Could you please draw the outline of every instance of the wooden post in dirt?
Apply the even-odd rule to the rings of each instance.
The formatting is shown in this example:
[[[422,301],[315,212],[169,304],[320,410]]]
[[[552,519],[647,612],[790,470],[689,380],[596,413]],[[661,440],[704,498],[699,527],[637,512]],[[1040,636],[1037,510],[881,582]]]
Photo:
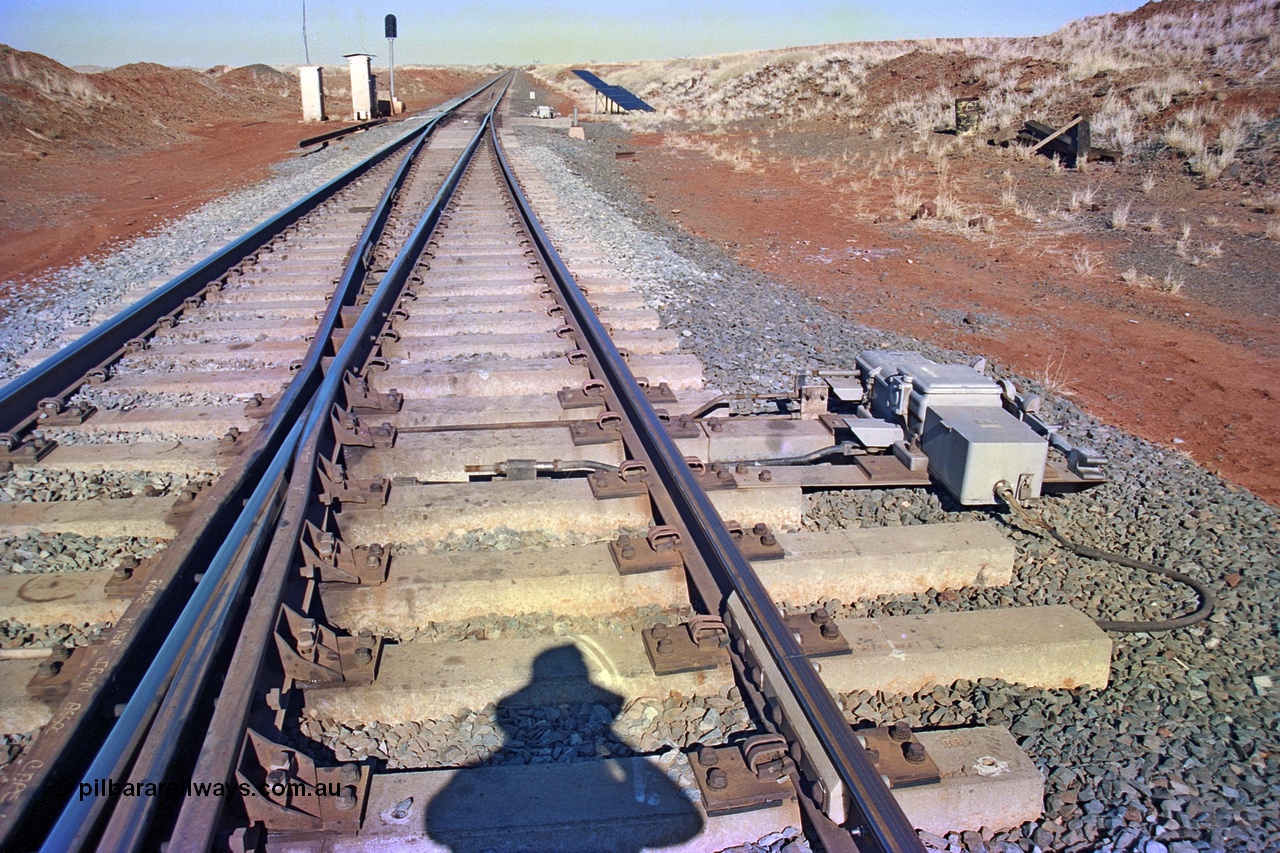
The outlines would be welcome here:
[[[1091,133],[1090,124],[1087,119],[1082,118],[1071,131],[1069,138],[1076,153],[1076,163],[1078,168],[1089,160],[1091,152]]]
[[[1035,154],[1043,147],[1057,139],[1070,130],[1083,120],[1082,116],[1076,115],[1074,119],[1062,127],[1046,136],[1031,148],[1031,153]]]

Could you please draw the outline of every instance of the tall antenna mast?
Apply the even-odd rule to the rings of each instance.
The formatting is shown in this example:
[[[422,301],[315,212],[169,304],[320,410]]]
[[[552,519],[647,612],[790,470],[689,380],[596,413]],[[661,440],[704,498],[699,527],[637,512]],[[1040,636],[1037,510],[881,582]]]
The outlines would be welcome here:
[[[304,41],[304,54],[307,66],[311,64],[309,58],[309,48],[307,36],[306,17],[306,0],[302,0],[302,30]]]

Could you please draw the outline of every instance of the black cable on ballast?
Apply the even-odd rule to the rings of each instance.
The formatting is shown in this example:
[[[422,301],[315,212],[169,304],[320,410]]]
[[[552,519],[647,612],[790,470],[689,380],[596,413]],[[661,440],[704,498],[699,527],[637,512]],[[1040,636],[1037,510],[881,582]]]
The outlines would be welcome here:
[[[1044,530],[1060,545],[1078,556],[1105,561],[1163,576],[1191,588],[1199,597],[1199,607],[1191,613],[1172,619],[1146,622],[1130,621],[1093,620],[1103,630],[1125,633],[1149,633],[1169,631],[1189,626],[1205,620],[1213,611],[1216,601],[1212,593],[1202,582],[1180,572],[1110,552],[1079,545],[1068,540],[1051,525],[1033,514],[1019,503],[1010,485],[1004,480],[995,485],[995,494],[1026,521]]]

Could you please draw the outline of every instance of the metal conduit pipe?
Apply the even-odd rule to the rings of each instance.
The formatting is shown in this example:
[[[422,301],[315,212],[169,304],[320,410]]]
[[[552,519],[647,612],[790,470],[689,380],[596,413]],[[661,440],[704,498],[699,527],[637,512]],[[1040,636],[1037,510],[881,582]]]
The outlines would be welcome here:
[[[726,466],[753,466],[757,467],[768,466],[777,467],[806,465],[831,457],[846,457],[867,455],[866,450],[856,443],[850,442],[843,442],[827,447],[818,449],[804,454],[787,457],[777,457],[765,459],[756,459],[729,461],[721,463]]]
[[[517,475],[526,470],[539,474],[558,474],[580,472],[606,472],[610,473],[619,471],[619,466],[588,460],[554,460],[550,462],[532,462],[526,466],[521,464],[522,460],[507,460],[490,466],[485,470],[472,470],[468,467],[468,473],[473,475],[508,476]]]

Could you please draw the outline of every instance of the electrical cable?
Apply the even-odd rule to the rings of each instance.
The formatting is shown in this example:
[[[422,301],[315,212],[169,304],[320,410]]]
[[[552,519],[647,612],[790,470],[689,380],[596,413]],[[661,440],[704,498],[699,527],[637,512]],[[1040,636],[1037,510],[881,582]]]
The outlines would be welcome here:
[[[1203,583],[1185,574],[1144,561],[1134,559],[1110,552],[1079,545],[1067,539],[1050,524],[1032,513],[1019,503],[1009,483],[1002,480],[995,485],[995,494],[1028,523],[1044,530],[1061,546],[1079,556],[1109,562],[1163,576],[1192,589],[1199,598],[1199,606],[1195,611],[1172,619],[1153,621],[1117,621],[1094,619],[1095,623],[1104,630],[1122,633],[1149,633],[1169,631],[1190,626],[1207,619],[1212,612],[1216,603],[1215,597]]]

